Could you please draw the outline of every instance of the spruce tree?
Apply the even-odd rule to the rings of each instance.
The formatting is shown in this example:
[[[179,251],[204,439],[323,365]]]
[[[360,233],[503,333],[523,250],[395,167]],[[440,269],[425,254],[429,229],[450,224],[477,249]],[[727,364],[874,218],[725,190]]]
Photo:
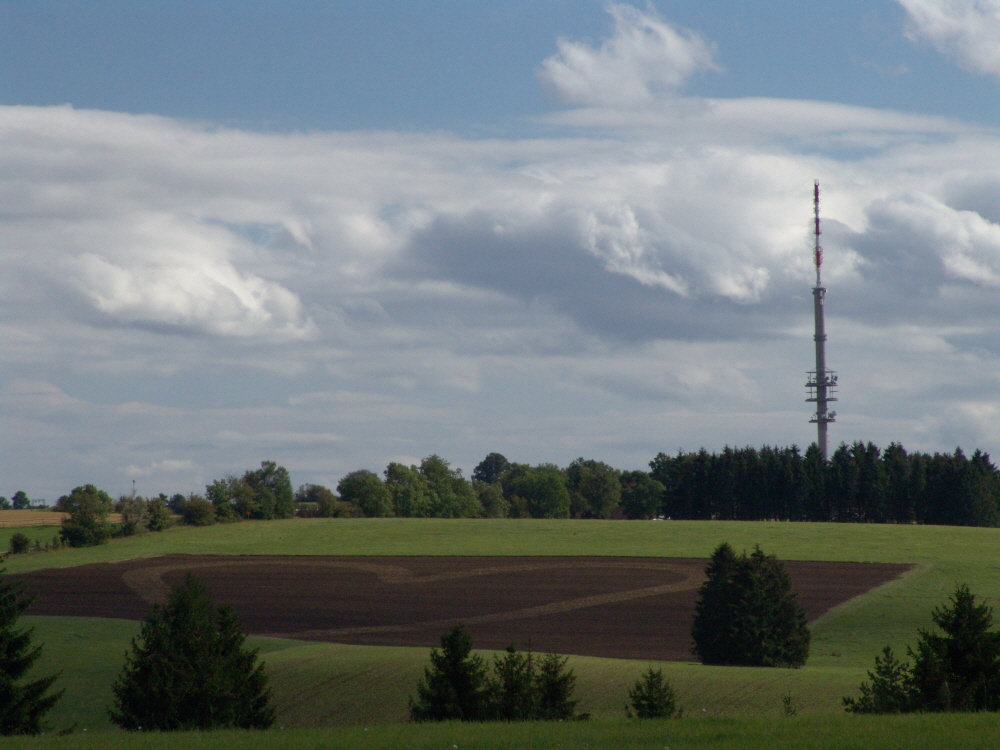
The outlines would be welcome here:
[[[908,654],[915,660],[912,667],[895,659],[889,646],[884,649],[882,658],[876,657],[876,671],[868,673],[872,683],[860,685],[861,697],[843,699],[846,711],[856,713],[954,712],[1000,711],[1000,633],[990,631],[993,610],[984,603],[977,604],[975,595],[963,583],[950,598],[950,605],[933,609],[932,619],[944,634],[920,629],[917,649],[907,648]]]
[[[534,653],[530,651],[524,653],[518,652],[512,644],[503,656],[494,657],[493,671],[494,677],[488,680],[487,690],[489,707],[487,714],[488,719],[504,721],[524,721],[536,718],[539,706],[537,686],[538,676]]]
[[[992,623],[992,609],[984,603],[977,605],[975,596],[963,583],[950,598],[952,605],[933,609],[932,618],[944,635],[921,629],[916,650],[908,650],[914,661],[912,678],[919,709],[926,711],[1000,711],[1000,634],[989,630]]]
[[[538,706],[536,718],[547,720],[588,719],[590,714],[576,714],[575,709],[578,701],[572,699],[576,683],[576,677],[572,670],[566,670],[567,658],[554,653],[548,653],[540,659],[538,676],[536,684]]]
[[[41,655],[42,646],[31,647],[33,628],[17,629],[17,621],[31,603],[32,599],[24,594],[23,583],[9,583],[0,568],[0,735],[39,734],[43,729],[42,718],[52,708],[62,695],[63,691],[46,695],[58,676],[47,676],[31,682],[20,683],[27,673]]]
[[[724,542],[716,548],[705,571],[707,579],[699,589],[692,631],[692,637],[695,643],[693,651],[706,664],[732,664],[737,662],[736,644],[732,636],[734,629],[733,622],[738,605],[739,593],[733,580],[738,563],[738,559],[732,547]]]
[[[804,612],[796,601],[787,572],[774,555],[766,555],[757,545],[752,555],[736,557],[731,547],[724,542],[716,549],[706,570],[707,579],[700,589],[692,633],[695,643],[694,652],[707,664],[751,666],[802,666],[808,657],[810,637]]]
[[[624,707],[627,718],[652,719],[650,718],[671,718],[676,710],[676,701],[673,689],[669,683],[664,677],[661,669],[653,670],[651,666],[634,685],[629,691],[629,703]]]
[[[456,625],[452,630],[441,636],[441,650],[431,649],[431,666],[424,669],[424,676],[417,685],[417,699],[410,698],[410,717],[416,722],[453,720],[472,721],[483,720],[488,712],[487,669],[481,656],[471,654],[472,646],[471,636],[463,625]]]
[[[112,722],[126,730],[163,731],[223,728],[266,729],[275,721],[264,668],[257,658],[257,650],[245,647],[246,636],[234,611],[228,606],[216,607],[200,582],[189,573],[183,584],[173,589],[165,605],[157,605],[133,642],[131,654],[127,654],[125,667],[113,687],[115,706],[109,712]]]

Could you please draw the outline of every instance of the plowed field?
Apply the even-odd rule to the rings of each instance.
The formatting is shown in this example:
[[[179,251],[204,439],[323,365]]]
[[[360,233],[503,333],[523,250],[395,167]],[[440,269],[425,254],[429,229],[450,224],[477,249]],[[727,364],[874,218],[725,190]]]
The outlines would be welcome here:
[[[582,557],[400,557],[170,556],[40,571],[20,576],[38,596],[29,614],[109,617],[142,619],[189,570],[202,579],[217,602],[230,604],[242,615],[248,633],[351,644],[437,646],[440,633],[456,622],[467,624],[478,648],[503,648],[512,643],[561,653],[635,659],[690,660],[690,626],[706,559]],[[811,621],[833,607],[904,573],[910,565],[785,561],[799,600]]]

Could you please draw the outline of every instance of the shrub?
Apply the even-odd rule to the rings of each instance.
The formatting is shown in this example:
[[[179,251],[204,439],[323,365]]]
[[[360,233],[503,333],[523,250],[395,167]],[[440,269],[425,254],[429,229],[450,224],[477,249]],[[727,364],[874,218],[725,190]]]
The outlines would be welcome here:
[[[28,536],[21,532],[16,532],[11,537],[9,541],[9,552],[12,554],[22,554],[27,552],[30,546],[30,540]]]
[[[310,509],[307,513],[320,517],[358,517],[362,515],[359,509],[352,504],[340,500],[334,492],[322,485],[307,484],[300,486],[295,497],[298,507],[305,508],[315,507],[314,511]]]
[[[17,621],[31,603],[32,598],[24,595],[22,583],[8,583],[0,569],[0,735],[36,735],[43,730],[42,719],[61,697],[63,691],[46,695],[56,679],[56,675],[41,678],[32,682],[18,684],[42,654],[42,646],[31,648],[33,629],[17,629]]]
[[[173,517],[167,504],[167,500],[165,494],[158,497],[148,499],[146,508],[147,514],[146,529],[152,532],[158,532],[166,529],[173,525],[174,521]]]
[[[202,496],[191,494],[181,508],[181,514],[183,522],[187,525],[196,526],[206,526],[214,524],[217,518],[217,508]]]
[[[651,666],[634,685],[629,691],[629,701],[625,708],[627,718],[651,719],[656,718],[670,718],[675,714],[676,708],[675,694],[670,684],[663,676],[661,669],[653,670]]]
[[[473,481],[473,486],[482,509],[484,517],[491,518],[503,518],[509,516],[510,505],[504,497],[501,485],[497,483],[488,484],[480,481]]]
[[[71,514],[62,523],[60,534],[63,540],[71,546],[76,547],[92,546],[104,543],[110,538],[112,530],[107,518],[113,506],[112,500],[106,492],[88,484],[74,489],[69,495],[60,497],[57,502],[56,509]]]
[[[802,666],[807,659],[810,638],[805,615],[791,591],[791,581],[782,564],[772,555],[765,555],[758,545],[750,556],[737,557],[729,545],[724,543],[716,549],[706,570],[707,580],[700,588],[692,634],[695,644],[694,651],[705,664],[752,666]]]
[[[130,536],[146,530],[149,518],[147,501],[143,497],[131,496],[121,496],[115,504],[115,511],[122,515],[122,521],[118,530],[122,536]]]
[[[267,729],[275,721],[264,666],[258,661],[256,649],[245,648],[245,635],[234,612],[226,606],[216,608],[200,583],[189,573],[184,582],[172,590],[166,605],[155,605],[149,619],[142,625],[122,672],[113,686],[114,708],[108,710],[112,721],[122,729],[150,731],[229,729]]]

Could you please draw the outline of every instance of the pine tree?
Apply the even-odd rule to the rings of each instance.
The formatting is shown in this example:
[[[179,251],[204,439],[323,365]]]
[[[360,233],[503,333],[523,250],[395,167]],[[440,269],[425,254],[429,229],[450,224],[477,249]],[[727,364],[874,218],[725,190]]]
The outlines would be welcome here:
[[[132,643],[132,653],[126,655],[125,667],[113,687],[116,707],[108,710],[112,721],[123,729],[154,731],[224,728],[263,729],[270,727],[274,720],[264,667],[257,659],[257,650],[245,647],[246,636],[235,613],[228,606],[216,607],[200,582],[189,574],[183,584],[173,589],[165,605],[155,605],[152,613]]]
[[[536,684],[538,706],[536,718],[546,720],[589,719],[589,714],[576,715],[575,710],[578,701],[572,699],[576,683],[576,677],[572,670],[565,669],[568,659],[551,652],[540,658],[538,678]]]
[[[656,718],[671,718],[676,710],[676,700],[674,692],[670,684],[664,677],[661,669],[653,670],[651,666],[634,685],[629,691],[629,702],[625,707],[626,717],[631,718],[647,719]]]
[[[471,654],[472,642],[470,635],[463,625],[456,625],[452,630],[441,636],[441,650],[431,649],[431,667],[425,668],[423,677],[417,686],[417,700],[410,699],[410,715],[413,722],[454,720],[475,721],[485,719],[488,710],[486,668],[482,657]]]
[[[907,713],[914,710],[916,698],[911,670],[908,663],[899,661],[895,656],[891,647],[885,646],[882,658],[876,656],[874,672],[867,672],[872,684],[862,683],[860,687],[861,694],[860,698],[844,697],[843,701],[846,711],[852,713],[883,714]]]
[[[42,651],[42,646],[31,647],[33,628],[17,629],[17,621],[31,603],[32,598],[24,595],[23,583],[9,583],[0,569],[0,735],[38,734],[43,730],[42,718],[62,696],[63,691],[45,695],[58,677],[54,675],[18,685],[40,656]]]

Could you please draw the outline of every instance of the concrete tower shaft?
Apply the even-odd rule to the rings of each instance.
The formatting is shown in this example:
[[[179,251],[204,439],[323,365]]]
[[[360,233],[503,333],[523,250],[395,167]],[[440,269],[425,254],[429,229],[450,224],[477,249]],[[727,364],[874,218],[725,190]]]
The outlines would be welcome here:
[[[823,260],[823,253],[820,242],[819,181],[814,182],[814,261],[816,269],[816,285],[813,289],[815,331],[814,335],[816,370],[807,372],[807,384],[808,396],[806,402],[816,402],[816,410],[810,421],[817,424],[817,444],[823,461],[828,460],[828,446],[827,425],[835,420],[836,412],[827,410],[829,402],[838,400],[832,395],[836,393],[837,377],[836,373],[826,367],[825,299],[826,291],[821,282],[821,268]]]

